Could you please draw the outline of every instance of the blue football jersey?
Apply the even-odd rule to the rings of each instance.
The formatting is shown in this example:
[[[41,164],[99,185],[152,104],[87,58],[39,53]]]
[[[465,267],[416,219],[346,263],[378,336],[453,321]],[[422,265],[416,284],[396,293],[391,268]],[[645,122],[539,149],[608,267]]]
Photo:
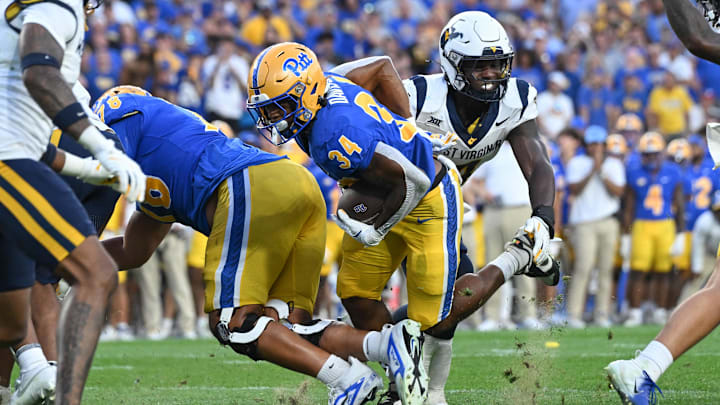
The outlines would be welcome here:
[[[654,175],[649,172],[641,165],[635,165],[627,168],[627,183],[635,192],[635,218],[643,220],[655,220],[670,219],[674,217],[672,210],[673,194],[677,185],[683,185],[683,176],[678,166],[664,161],[658,173]]]
[[[433,160],[432,144],[425,134],[403,118],[389,111],[375,100],[371,94],[342,76],[326,72],[327,82],[326,98],[329,104],[319,110],[309,131],[308,144],[302,139],[298,139],[298,143],[329,176],[336,180],[355,179],[359,177],[357,173],[367,168],[372,160],[378,142],[382,142],[396,149],[421,170],[433,181],[435,176],[435,168]]]
[[[315,178],[321,190],[327,209],[327,218],[329,219],[336,209],[339,198],[339,188],[336,181],[331,178],[315,164],[310,161],[306,166],[307,168]]]
[[[712,163],[709,165],[704,162],[697,166],[690,165],[686,168],[685,177],[687,184],[688,194],[691,200],[686,205],[686,226],[687,230],[692,231],[697,218],[709,208],[711,203],[712,194],[715,189],[712,172]]]
[[[237,139],[229,139],[199,115],[158,98],[131,94],[122,94],[98,100],[92,108],[107,125],[115,130],[128,156],[135,160],[149,177],[145,201],[139,207],[144,213],[161,222],[178,222],[191,226],[207,236],[210,231],[204,208],[209,197],[223,180],[249,166],[266,163],[283,158],[247,145]]]

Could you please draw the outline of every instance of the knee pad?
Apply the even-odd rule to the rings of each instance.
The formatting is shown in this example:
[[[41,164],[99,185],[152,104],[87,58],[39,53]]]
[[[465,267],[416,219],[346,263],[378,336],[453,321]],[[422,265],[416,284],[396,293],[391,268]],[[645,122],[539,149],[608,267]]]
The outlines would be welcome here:
[[[256,361],[260,360],[257,350],[257,340],[264,331],[269,323],[274,321],[273,317],[259,316],[253,313],[247,315],[241,326],[233,328],[230,332],[228,325],[235,308],[223,308],[221,311],[220,320],[215,327],[215,335],[219,342],[224,345],[228,345],[235,351],[240,354],[245,355]]]
[[[327,327],[328,327],[336,323],[336,321],[316,319],[311,321],[292,325],[292,331],[294,332],[315,346],[319,346],[319,342]]]

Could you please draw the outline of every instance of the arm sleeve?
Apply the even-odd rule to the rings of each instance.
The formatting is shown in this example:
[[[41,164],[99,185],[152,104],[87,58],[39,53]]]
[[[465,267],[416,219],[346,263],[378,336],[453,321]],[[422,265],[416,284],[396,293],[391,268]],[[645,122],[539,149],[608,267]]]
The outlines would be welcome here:
[[[23,24],[27,24],[32,23],[41,25],[47,30],[60,46],[61,48],[65,49],[67,43],[76,35],[77,25],[79,22],[77,17],[67,9],[56,4],[46,2],[34,4],[24,9],[21,15]]]
[[[359,170],[363,170],[368,167],[374,154],[377,142],[365,129],[361,129],[347,125],[340,130],[336,130],[334,136],[322,146],[322,156],[317,157],[323,161],[322,167],[334,178],[339,179],[350,177],[355,177],[355,173]]]

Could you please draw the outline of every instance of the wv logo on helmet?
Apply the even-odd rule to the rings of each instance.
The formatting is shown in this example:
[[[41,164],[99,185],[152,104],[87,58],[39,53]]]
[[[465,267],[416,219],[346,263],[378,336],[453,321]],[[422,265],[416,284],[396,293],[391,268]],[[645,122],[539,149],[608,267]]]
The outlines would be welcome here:
[[[313,61],[309,57],[305,52],[300,52],[297,58],[289,58],[284,62],[283,67],[283,71],[289,71],[296,75],[294,76],[300,77],[301,73],[307,69]]]

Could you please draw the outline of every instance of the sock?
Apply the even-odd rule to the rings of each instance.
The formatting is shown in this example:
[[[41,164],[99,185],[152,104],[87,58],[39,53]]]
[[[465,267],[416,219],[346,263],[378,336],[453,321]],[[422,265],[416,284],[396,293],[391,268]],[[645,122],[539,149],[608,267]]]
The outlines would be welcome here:
[[[500,269],[504,276],[505,281],[508,281],[520,268],[520,261],[511,253],[506,251],[502,253],[495,259],[487,264],[496,266]]]
[[[383,333],[385,330],[382,332],[372,331],[368,332],[363,341],[363,352],[368,361],[374,361],[383,363],[387,363],[387,344],[385,344],[387,339],[384,339]],[[387,328],[388,337],[389,335],[389,328]]]
[[[350,364],[341,358],[331,354],[324,364],[316,377],[325,384],[332,387],[336,387],[343,376],[350,368]]]
[[[452,354],[452,339],[443,339],[431,336],[426,334],[423,350],[431,353],[429,359],[426,355],[423,360],[429,377],[429,382],[428,389],[435,390],[443,391],[448,378],[451,364]]]
[[[673,356],[667,347],[659,341],[653,340],[646,347],[635,359],[643,368],[646,371],[653,381],[657,381],[658,379],[667,369],[673,363]]]
[[[26,373],[42,365],[47,365],[47,360],[39,344],[35,343],[31,343],[23,346],[15,352],[16,360],[20,368],[21,375]]]

